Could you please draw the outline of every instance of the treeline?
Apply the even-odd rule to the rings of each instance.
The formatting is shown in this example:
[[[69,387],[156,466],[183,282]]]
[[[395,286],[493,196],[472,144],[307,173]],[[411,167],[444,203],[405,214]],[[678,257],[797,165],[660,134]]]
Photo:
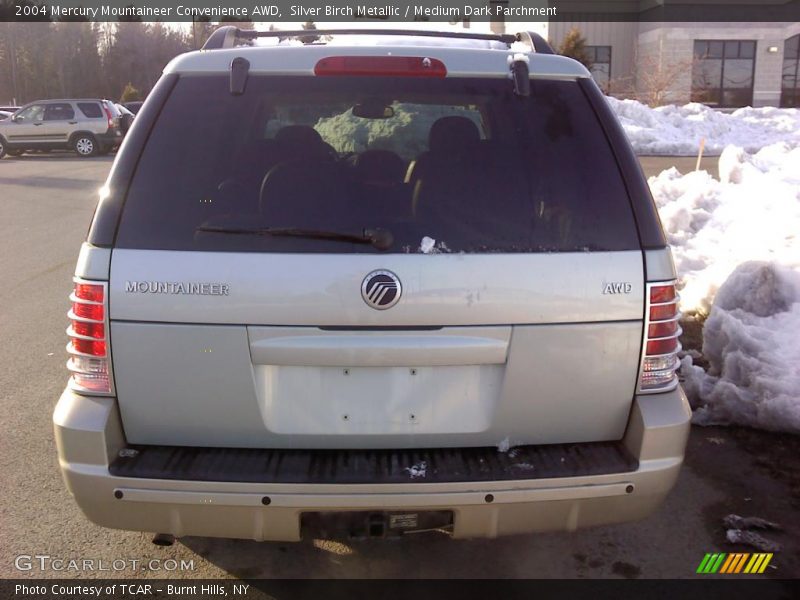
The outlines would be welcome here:
[[[128,22],[104,23],[44,22],[0,22],[0,102],[22,104],[33,100],[64,97],[100,97],[119,100],[128,83],[144,97],[157,81],[165,65],[178,54],[200,48],[218,24],[199,22],[168,26],[160,23]],[[234,23],[241,27],[252,27],[252,23]]]

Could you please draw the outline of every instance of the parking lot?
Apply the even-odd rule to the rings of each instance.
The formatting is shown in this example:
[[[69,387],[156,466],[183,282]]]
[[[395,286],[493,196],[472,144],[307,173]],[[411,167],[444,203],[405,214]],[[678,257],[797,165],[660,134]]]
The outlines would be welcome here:
[[[800,448],[796,437],[729,428],[693,428],[686,465],[675,489],[658,513],[641,522],[576,532],[513,537],[496,540],[451,540],[439,534],[420,534],[400,539],[338,542],[311,539],[299,544],[185,538],[169,548],[153,546],[147,534],[102,529],[88,522],[73,503],[59,476],[51,424],[52,410],[66,380],[65,330],[72,271],[96,202],[96,192],[108,173],[113,158],[77,159],[71,153],[4,158],[0,163],[0,275],[5,283],[0,290],[2,340],[0,382],[0,471],[3,475],[0,502],[0,577],[112,576],[293,578],[312,577],[412,578],[479,577],[484,578],[569,577],[691,578],[706,552],[757,551],[750,547],[727,544],[721,518],[730,513],[761,517],[781,524],[784,531],[766,535],[784,546],[768,568],[767,577],[800,577]],[[30,570],[17,569],[19,555],[45,555],[66,560],[142,561],[136,570],[88,571],[40,571],[36,562]],[[188,570],[138,570],[151,558],[194,561]],[[675,161],[649,158],[643,164],[650,175],[668,167]]]

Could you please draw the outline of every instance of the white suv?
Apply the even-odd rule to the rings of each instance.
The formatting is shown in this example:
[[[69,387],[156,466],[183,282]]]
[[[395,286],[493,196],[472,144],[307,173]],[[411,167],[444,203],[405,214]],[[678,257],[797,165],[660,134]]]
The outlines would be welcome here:
[[[278,34],[223,27],[212,36],[204,50],[175,58],[149,96],[115,161],[77,264],[68,333],[71,377],[53,415],[60,462],[69,490],[90,520],[104,526],[169,534],[293,541],[318,532],[381,536],[437,528],[464,537],[576,528],[641,518],[658,506],[679,476],[691,413],[676,376],[679,329],[674,268],[648,187],[622,130],[584,66],[554,54],[537,36],[427,34],[335,35],[330,43],[238,46]]]

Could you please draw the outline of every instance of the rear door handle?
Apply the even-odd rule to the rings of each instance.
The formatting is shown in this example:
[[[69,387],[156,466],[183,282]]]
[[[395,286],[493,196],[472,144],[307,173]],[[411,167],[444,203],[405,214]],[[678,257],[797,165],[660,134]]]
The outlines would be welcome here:
[[[361,366],[365,367],[417,365],[434,366],[445,366],[502,364],[506,362],[511,333],[511,326],[472,328],[446,328],[442,331],[394,333],[388,332],[345,332],[333,333],[294,328],[249,327],[251,357],[254,365],[309,366]]]
[[[44,123],[40,122],[34,122],[33,125],[36,126],[40,126]]]
[[[77,124],[77,121],[69,121],[68,124]]]

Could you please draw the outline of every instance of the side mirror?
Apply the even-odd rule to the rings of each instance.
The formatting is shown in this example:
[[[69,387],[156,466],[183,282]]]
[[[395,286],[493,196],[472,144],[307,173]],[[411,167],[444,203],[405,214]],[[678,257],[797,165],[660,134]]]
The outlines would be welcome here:
[[[12,116],[11,119],[14,122],[18,123],[24,120],[25,117],[21,116]]]

